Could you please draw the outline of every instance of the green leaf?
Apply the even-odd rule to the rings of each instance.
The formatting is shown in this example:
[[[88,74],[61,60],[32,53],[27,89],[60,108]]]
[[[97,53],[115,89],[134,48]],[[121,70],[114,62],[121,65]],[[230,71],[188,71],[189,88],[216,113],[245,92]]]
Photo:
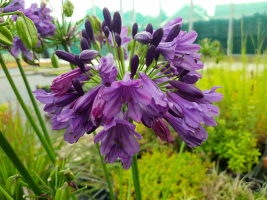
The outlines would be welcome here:
[[[12,176],[7,179],[6,183],[6,187],[11,194],[13,196],[14,196],[18,189],[20,184],[20,175],[17,174],[17,175]]]
[[[13,41],[13,37],[9,30],[5,27],[4,26],[0,26],[0,42],[1,44],[11,46]]]

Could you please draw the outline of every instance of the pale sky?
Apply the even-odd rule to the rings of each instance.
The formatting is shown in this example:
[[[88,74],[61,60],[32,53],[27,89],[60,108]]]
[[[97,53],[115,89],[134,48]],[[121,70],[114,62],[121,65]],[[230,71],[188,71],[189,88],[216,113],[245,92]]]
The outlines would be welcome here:
[[[167,13],[167,16],[171,16],[174,12],[180,8],[185,4],[190,2],[190,0],[134,0],[135,7],[135,11],[143,14],[144,15],[157,16],[159,13],[159,5],[161,1],[161,6],[163,10]],[[75,9],[74,7],[73,19],[78,20],[85,16],[86,11],[91,8],[93,4],[93,0],[70,0],[73,2]],[[230,4],[231,0],[193,0],[194,4],[200,5],[207,10],[208,15],[214,15],[215,9],[215,5],[222,4]],[[107,7],[111,11],[120,11],[120,0],[94,0],[96,6],[102,8]],[[61,12],[61,0],[50,0],[51,3],[54,9],[56,14],[55,16],[60,18]],[[130,10],[132,10],[133,6],[133,0],[122,0],[122,8],[124,12]],[[232,0],[233,4],[234,3],[244,3],[257,2],[261,2],[264,0]],[[26,6],[24,7],[28,8],[32,3],[36,3],[40,4],[41,0],[25,0]]]

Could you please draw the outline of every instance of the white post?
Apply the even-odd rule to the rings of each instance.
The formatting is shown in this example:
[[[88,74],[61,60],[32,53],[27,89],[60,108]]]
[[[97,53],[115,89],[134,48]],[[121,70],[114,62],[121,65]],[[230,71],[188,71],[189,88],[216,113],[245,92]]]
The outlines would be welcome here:
[[[161,6],[161,1],[159,1],[159,27],[160,27],[162,20]]]
[[[189,32],[193,30],[193,18],[194,12],[193,8],[194,10],[193,0],[191,0],[190,8],[190,12],[189,25],[189,29],[188,30]]]
[[[132,17],[132,24],[136,22],[136,16],[135,9],[135,5],[134,0],[133,0],[133,4]]]
[[[122,7],[122,0],[120,0],[120,11],[122,23],[123,25],[124,17]]]
[[[230,11],[229,19],[228,30],[227,48],[227,56],[231,55],[231,49],[232,37],[233,29],[232,31],[233,25],[233,21],[234,9],[234,5],[232,0],[231,0]]]
[[[93,15],[97,16],[96,15],[96,12],[94,0],[92,0],[93,2]]]

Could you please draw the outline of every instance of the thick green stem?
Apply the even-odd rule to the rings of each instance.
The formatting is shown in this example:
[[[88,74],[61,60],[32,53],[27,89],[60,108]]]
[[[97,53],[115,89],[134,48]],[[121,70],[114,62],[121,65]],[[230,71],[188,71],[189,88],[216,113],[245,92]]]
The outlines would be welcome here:
[[[125,67],[124,53],[124,52],[122,47],[119,47],[119,52],[121,63],[122,69],[124,71],[122,71],[124,75],[126,70]]]
[[[102,157],[100,150],[99,145],[97,142],[96,144],[98,151],[101,161],[103,169],[105,174],[106,180],[108,184],[110,195],[111,199],[114,200],[115,200],[115,197],[113,192],[111,183],[108,171],[106,165],[107,164],[103,162],[103,155]],[[96,132],[94,131],[93,133],[95,137],[96,133]]]
[[[132,45],[131,52],[130,56],[129,61],[128,71],[131,72],[131,60],[134,53],[136,42],[136,40],[132,40],[134,41]]]
[[[137,154],[133,156],[132,169],[132,173],[134,182],[135,194],[135,199],[140,200],[142,199],[141,192],[140,182],[138,170],[137,155]]]
[[[0,145],[3,150],[13,164],[19,172],[35,194],[37,195],[41,195],[42,193],[42,192],[30,174],[21,161],[18,157],[14,150],[11,146],[7,140],[4,136],[2,132],[0,130]]]
[[[55,155],[49,146],[49,145],[43,136],[36,123],[34,119],[30,113],[27,107],[19,93],[17,88],[6,66],[1,53],[0,54],[0,62],[4,72],[15,94],[20,104],[26,115],[32,126],[38,137],[45,149],[52,162],[54,163],[56,162],[56,158]]]
[[[123,200],[123,196],[122,198],[123,194],[122,196],[123,191],[122,182],[123,182],[122,178],[123,180],[122,176],[123,176],[122,166],[120,163],[119,168],[120,179],[120,183],[119,198],[121,200]]]
[[[130,200],[131,194],[131,187],[132,177],[132,173],[129,173],[129,180],[128,185],[127,196],[127,200]]]
[[[9,22],[5,21],[7,22],[0,23],[0,26],[4,26],[9,25]]]
[[[166,200],[167,197],[169,192],[174,179],[174,177],[176,173],[178,167],[179,161],[181,157],[181,155],[184,149],[185,145],[185,144],[186,143],[182,142],[179,152],[178,157],[176,161],[175,166],[172,173],[170,182],[169,183],[165,194],[164,195],[163,200]]]
[[[65,51],[69,53],[70,53],[70,51],[66,43],[62,43],[62,45]],[[70,63],[70,64],[72,70],[76,68],[73,64]]]
[[[0,16],[13,15],[18,15],[22,13],[19,11],[14,11],[16,12],[3,13],[0,14]]]
[[[3,194],[8,200],[15,200],[3,189],[0,185],[0,190]]]
[[[42,129],[46,140],[48,143],[52,151],[54,152],[52,144],[44,121],[41,114],[35,99],[30,87],[29,83],[22,67],[19,59],[16,59],[16,61],[17,63],[26,87],[31,100],[35,111],[37,116]]]

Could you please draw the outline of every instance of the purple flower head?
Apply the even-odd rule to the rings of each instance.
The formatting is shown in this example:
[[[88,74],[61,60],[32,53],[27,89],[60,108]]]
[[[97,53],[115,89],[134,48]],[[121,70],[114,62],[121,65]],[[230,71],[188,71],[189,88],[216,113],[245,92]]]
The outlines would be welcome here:
[[[131,40],[131,38],[127,37],[128,32],[128,28],[125,26],[124,25],[121,29],[121,32],[119,36],[120,36],[121,40],[121,45],[125,45],[128,44]],[[112,39],[112,35],[113,34],[109,33],[108,42],[109,40],[110,45],[114,47],[113,41]]]
[[[18,36],[14,36],[13,39],[12,47],[10,53],[16,58],[17,58],[20,51],[21,51],[23,55],[27,57],[27,59],[32,60],[33,60],[33,57],[31,52],[30,51],[21,40]]]
[[[156,30],[153,35],[153,39],[151,43],[156,47],[157,47],[162,39],[163,35],[163,30],[164,29],[160,28]]]
[[[152,128],[155,133],[159,136],[161,140],[166,141],[173,144],[174,142],[171,136],[170,131],[167,124],[161,119],[157,120],[154,119],[153,121]]]
[[[138,28],[138,24],[136,23],[134,23],[132,27],[132,36],[133,40],[136,34],[137,34]]]
[[[143,137],[139,133],[135,132],[135,125],[131,123],[124,119],[121,113],[108,124],[105,125],[103,130],[96,135],[93,142],[97,143],[101,141],[100,150],[101,154],[105,156],[104,161],[108,160],[108,163],[113,163],[119,157],[126,171],[131,166],[132,158],[139,150],[139,144],[135,137],[135,135],[139,141]]]
[[[24,9],[25,4],[24,0],[13,0],[9,5],[5,7],[0,9],[1,14],[2,12],[5,13],[13,12],[21,9]]]
[[[113,31],[119,35],[121,34],[121,30],[122,24],[120,13],[117,11],[116,11],[113,16]]]
[[[177,118],[168,113],[167,112],[164,116],[164,118],[174,129],[179,135],[182,140],[190,147],[193,147],[200,146],[202,142],[204,142],[207,138],[209,136],[201,124],[199,128],[193,128],[192,127],[193,131],[184,129],[183,124],[182,126],[183,121],[179,118]]]
[[[69,53],[65,51],[60,50],[56,50],[55,52],[56,54],[59,58],[64,60],[74,65],[77,65],[75,58],[75,55],[73,53]]]
[[[117,68],[114,61],[113,55],[110,53],[109,53],[104,57],[100,58],[100,64],[94,68],[99,71],[99,76],[100,76],[102,80],[102,84],[106,86],[110,86],[112,82],[114,82],[115,81],[118,74]]]
[[[137,71],[139,64],[139,58],[135,53],[132,57],[131,62],[131,71],[132,79],[134,77]]]
[[[152,63],[155,57],[155,47],[156,46],[153,45],[149,46],[149,47],[147,51],[146,58],[146,66],[149,67]]]
[[[124,79],[120,81],[116,81],[111,84],[111,87],[106,88],[100,93],[101,98],[107,102],[105,107],[103,111],[103,114],[109,119],[110,119],[120,113],[123,104],[127,104],[126,105],[128,109],[128,114],[130,118],[137,122],[140,122],[142,115],[142,111],[139,105],[139,104],[143,105],[147,105],[150,103],[151,99],[151,95],[149,91],[145,89],[140,87],[142,84],[140,80],[136,79],[132,80],[130,77],[130,73],[126,72],[123,78]]]
[[[138,33],[135,35],[134,40],[135,40],[141,43],[142,44],[148,44],[152,41],[153,37],[151,33],[145,31],[141,31],[143,32]]]
[[[59,97],[65,94],[69,89],[72,85],[72,80],[81,76],[83,72],[78,68],[75,69],[71,71],[60,75],[56,77],[53,81],[51,87],[50,85],[51,92],[55,94],[56,97]],[[89,71],[91,67],[86,66],[85,69],[85,71]]]
[[[151,23],[149,23],[146,28],[146,31],[152,34],[153,34],[153,27]]]
[[[204,96],[203,92],[199,89],[196,87],[189,84],[184,83],[180,81],[172,80],[171,79],[170,84],[173,86],[178,89],[177,93],[183,93],[181,94],[187,95],[191,97],[198,98],[203,98]]]

